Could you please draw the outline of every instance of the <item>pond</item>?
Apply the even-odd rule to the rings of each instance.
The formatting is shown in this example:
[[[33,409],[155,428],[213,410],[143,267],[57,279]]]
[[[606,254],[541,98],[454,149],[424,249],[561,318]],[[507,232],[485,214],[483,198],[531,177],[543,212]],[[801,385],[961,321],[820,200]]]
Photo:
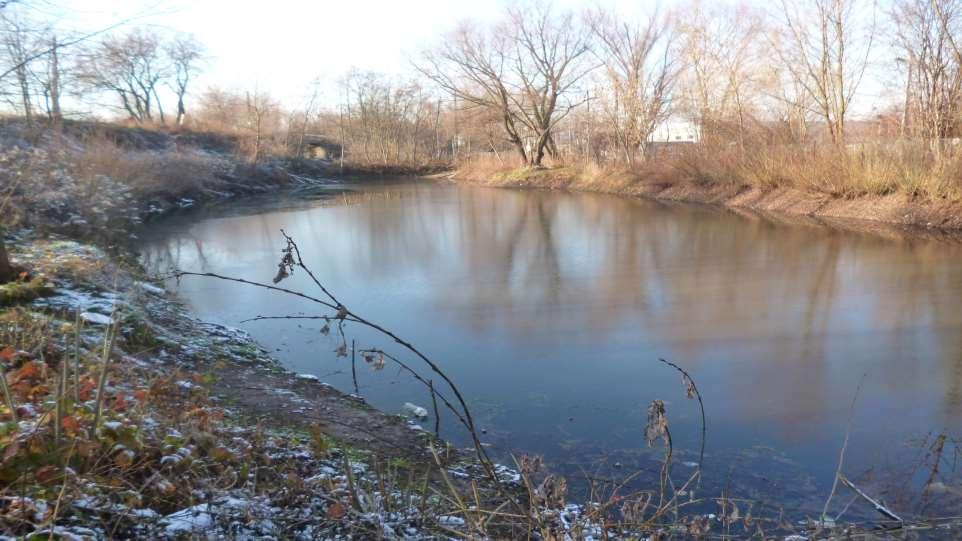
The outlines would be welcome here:
[[[420,180],[346,186],[329,196],[274,195],[174,217],[154,226],[143,239],[142,254],[148,268],[206,271],[269,282],[277,270],[284,229],[298,241],[307,263],[330,289],[355,312],[396,332],[439,362],[468,399],[492,453],[510,463],[509,453],[541,453],[550,467],[578,479],[642,472],[635,484],[651,483],[663,448],[647,449],[644,437],[647,410],[653,398],[665,401],[679,477],[697,461],[701,430],[698,402],[686,399],[681,375],[657,360],[667,358],[690,372],[703,396],[708,422],[703,491],[739,495],[817,513],[829,490],[850,419],[852,424],[844,471],[878,491],[920,476],[912,467],[939,431],[962,432],[962,246],[957,241],[914,238],[893,239],[802,223],[791,224],[728,210],[600,195],[480,188]],[[244,328],[295,372],[314,374],[343,391],[353,392],[349,359],[336,357],[337,337],[320,333],[321,322],[276,320],[240,323],[253,316],[319,312],[309,303],[229,282],[187,277],[171,285],[201,318]],[[405,401],[430,408],[430,396],[421,385],[390,367],[377,372],[361,362],[358,377],[362,396],[384,411],[401,413]],[[391,342],[348,324],[347,340],[403,355]],[[465,435],[442,413],[442,435],[465,445]],[[301,272],[283,285],[307,291],[312,286]]]

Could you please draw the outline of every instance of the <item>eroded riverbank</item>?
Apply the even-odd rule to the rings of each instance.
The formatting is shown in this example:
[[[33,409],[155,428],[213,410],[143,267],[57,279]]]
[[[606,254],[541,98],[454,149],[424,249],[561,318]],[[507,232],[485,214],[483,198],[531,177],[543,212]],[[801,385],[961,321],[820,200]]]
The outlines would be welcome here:
[[[684,180],[667,180],[656,176],[649,178],[622,171],[604,175],[586,172],[577,166],[556,169],[518,170],[493,174],[487,170],[479,175],[469,170],[450,173],[445,178],[491,187],[526,188],[580,191],[722,206],[728,208],[753,210],[777,215],[802,216],[820,220],[842,229],[859,231],[867,230],[890,235],[962,235],[962,202],[956,200],[915,198],[899,193],[881,196],[869,195],[848,198],[784,187],[767,189],[747,185],[700,183]]]

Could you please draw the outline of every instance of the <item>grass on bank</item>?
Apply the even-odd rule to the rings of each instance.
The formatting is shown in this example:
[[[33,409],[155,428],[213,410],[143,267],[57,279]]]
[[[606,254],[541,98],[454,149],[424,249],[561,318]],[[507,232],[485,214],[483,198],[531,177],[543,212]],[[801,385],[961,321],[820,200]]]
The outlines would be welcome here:
[[[943,148],[937,156],[929,144],[917,141],[868,142],[839,147],[832,145],[773,145],[743,146],[729,142],[712,142],[657,149],[649,159],[630,167],[622,163],[600,164],[596,162],[558,164],[543,168],[527,168],[482,156],[475,157],[461,164],[457,170],[460,176],[481,182],[506,183],[525,186],[556,187],[577,186],[583,188],[608,189],[642,183],[681,185],[750,187],[766,190],[786,188],[825,194],[839,198],[852,198],[898,194],[921,200],[962,200],[962,149],[953,145]]]

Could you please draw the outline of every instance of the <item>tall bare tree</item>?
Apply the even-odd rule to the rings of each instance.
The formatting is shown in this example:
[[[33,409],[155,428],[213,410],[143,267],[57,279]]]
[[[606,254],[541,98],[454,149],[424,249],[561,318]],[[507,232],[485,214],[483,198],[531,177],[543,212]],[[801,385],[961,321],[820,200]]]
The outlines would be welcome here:
[[[342,79],[344,94],[343,113],[337,118],[338,136],[350,150],[351,159],[359,163],[388,165],[405,163],[418,164],[420,150],[431,145],[434,133],[430,129],[430,119],[435,112],[432,102],[418,83],[413,81],[396,81],[376,73],[351,71]]]
[[[34,31],[25,20],[15,15],[5,12],[0,15],[0,23],[2,23],[2,42],[7,58],[7,63],[14,66],[13,71],[16,82],[16,93],[20,110],[29,126],[33,123],[34,107],[32,97],[30,62],[35,54],[35,43]]]
[[[514,89],[509,79],[511,67],[511,42],[500,27],[485,29],[465,23],[440,44],[437,49],[425,52],[423,63],[417,66],[421,73],[455,98],[474,106],[489,110],[500,119],[507,140],[513,145],[523,162],[527,164],[529,160],[521,124],[511,96]]]
[[[911,123],[911,132],[932,141],[935,152],[940,153],[942,139],[957,134],[962,96],[962,56],[955,42],[955,37],[962,29],[962,4],[957,0],[895,0],[890,13],[896,29],[895,45],[900,49],[902,63],[907,69],[905,110],[903,123]]]
[[[144,122],[153,120],[155,111],[163,115],[157,96],[157,89],[160,84],[169,74],[169,66],[163,52],[160,38],[155,34],[142,30],[136,30],[124,36],[106,38],[92,50],[87,52],[81,64],[80,78],[93,88],[112,93],[117,97],[122,108],[133,121]]]
[[[246,127],[249,134],[249,148],[248,155],[250,163],[258,163],[263,156],[271,117],[279,108],[276,102],[257,88],[253,92],[247,91],[245,96]]]
[[[727,130],[720,130],[723,126],[735,124],[741,140],[747,128],[747,122],[757,104],[761,74],[765,73],[764,53],[759,48],[760,38],[764,29],[760,15],[756,9],[746,4],[727,6],[696,3],[689,6],[678,17],[677,53],[682,69],[678,92],[678,108],[699,121],[703,135],[709,138],[728,136]]]
[[[175,124],[179,126],[183,124],[186,115],[185,98],[191,78],[200,70],[200,63],[203,53],[203,46],[191,35],[178,35],[166,46],[166,51],[173,70],[172,88],[177,96],[177,108]]]
[[[647,155],[648,141],[657,124],[667,116],[671,89],[676,78],[677,70],[673,55],[671,20],[654,14],[643,24],[631,24],[622,22],[612,13],[599,9],[589,15],[589,23],[599,44],[595,52],[604,65],[607,87],[607,99],[603,100],[606,115],[617,136],[619,145],[628,163],[633,166],[639,146],[644,148],[643,157]]]
[[[781,0],[784,39],[776,49],[785,68],[811,99],[828,128],[832,142],[841,144],[845,136],[845,125],[852,101],[867,69],[876,30],[876,17],[877,7],[873,0],[868,3],[857,0],[814,0],[800,4]]]
[[[592,67],[589,62],[590,33],[570,11],[556,15],[548,5],[536,4],[528,7],[509,7],[502,23],[487,28],[465,24],[434,50],[426,52],[418,70],[457,99],[473,106],[488,109],[500,119],[506,137],[526,165],[541,167],[545,154],[553,149],[552,129],[575,107],[585,101],[576,86]]]

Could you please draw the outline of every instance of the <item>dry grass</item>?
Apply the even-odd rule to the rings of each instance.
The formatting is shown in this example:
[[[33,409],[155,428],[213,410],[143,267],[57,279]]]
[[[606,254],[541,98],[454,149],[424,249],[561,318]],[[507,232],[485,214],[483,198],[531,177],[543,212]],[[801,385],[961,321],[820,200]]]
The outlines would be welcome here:
[[[96,192],[103,177],[113,179],[127,186],[137,195],[147,196],[166,195],[172,197],[214,186],[223,183],[217,176],[230,172],[231,166],[223,160],[196,152],[177,150],[153,151],[139,151],[122,148],[106,138],[96,138],[86,141],[82,152],[77,155],[73,163],[74,176],[86,191],[92,193]]]
[[[843,148],[827,145],[776,145],[743,149],[738,145],[727,143],[708,143],[691,147],[670,158],[682,179],[704,184],[736,184],[764,188],[792,188],[829,194],[836,197],[852,198],[869,195],[905,194],[910,197],[960,199],[962,194],[962,150],[947,148],[938,160],[926,144],[917,141],[853,143]]]
[[[245,164],[236,160],[227,139],[210,134],[188,132],[174,133],[109,125],[72,123],[60,130],[49,129],[40,133],[31,133],[15,121],[0,123],[0,143],[6,143],[0,154],[0,194],[4,199],[3,226],[24,225],[89,237],[102,238],[122,236],[133,226],[153,215],[192,204],[233,194],[258,192],[290,182],[287,172],[281,167]]]
[[[752,187],[764,191],[786,188],[844,199],[899,194],[920,203],[937,200],[955,202],[962,201],[962,148],[945,147],[938,158],[927,143],[913,141],[865,142],[840,148],[832,145],[759,144],[742,146],[729,140],[658,150],[653,158],[631,167],[623,163],[584,163],[558,164],[545,168],[526,168],[515,162],[495,160],[493,156],[474,157],[459,164],[457,177],[484,184],[597,191],[609,193],[634,193],[644,190],[641,185],[665,187],[691,185],[710,189],[714,187]]]

